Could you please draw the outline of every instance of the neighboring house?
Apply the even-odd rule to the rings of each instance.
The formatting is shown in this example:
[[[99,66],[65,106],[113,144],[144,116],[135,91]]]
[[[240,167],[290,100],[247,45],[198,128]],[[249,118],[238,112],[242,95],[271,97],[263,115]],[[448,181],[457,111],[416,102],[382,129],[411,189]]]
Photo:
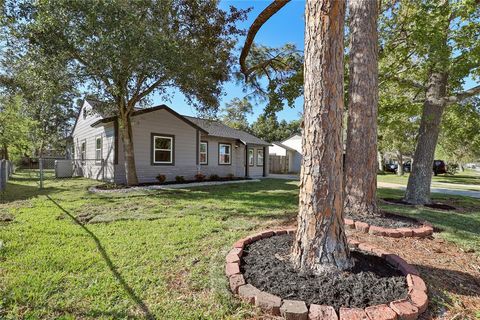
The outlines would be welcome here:
[[[295,134],[290,137],[280,142],[273,142],[272,144],[273,146],[269,148],[269,154],[272,155],[285,156],[288,164],[287,172],[292,173],[299,173],[300,171],[302,159],[302,138],[300,134]]]
[[[154,182],[159,174],[165,175],[168,180],[175,180],[175,176],[182,176],[187,180],[192,180],[198,172],[208,176],[215,174],[222,177],[233,175],[237,177],[257,177],[268,176],[268,149],[270,144],[248,133],[231,128],[219,122],[181,115],[165,105],[154,107],[136,110],[132,116],[132,125],[136,171],[140,183]],[[119,130],[117,117],[103,117],[96,113],[90,111],[97,102],[85,99],[72,131],[74,154],[75,174],[94,179],[102,179],[118,183],[126,183],[123,145]]]

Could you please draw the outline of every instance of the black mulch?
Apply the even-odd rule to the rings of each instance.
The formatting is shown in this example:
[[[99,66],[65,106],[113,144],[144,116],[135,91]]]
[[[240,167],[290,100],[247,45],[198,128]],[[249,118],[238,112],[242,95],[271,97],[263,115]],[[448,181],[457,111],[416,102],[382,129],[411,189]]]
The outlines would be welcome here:
[[[371,225],[376,226],[391,228],[401,228],[406,227],[415,228],[420,227],[424,224],[415,219],[387,212],[380,212],[383,214],[380,216],[347,216],[347,218],[352,219],[356,221],[360,221],[365,222]]]
[[[242,267],[246,281],[259,289],[276,295],[284,299],[303,300],[309,305],[313,304],[328,305],[332,306],[338,311],[341,306],[363,308],[368,306],[386,303],[407,297],[407,286],[405,277],[398,271],[389,266],[385,260],[379,257],[355,251],[351,253],[356,265],[351,270],[336,274],[327,273],[322,275],[306,274],[301,274],[295,271],[289,259],[289,255],[293,239],[291,235],[281,235],[257,241],[245,248],[244,253]]]

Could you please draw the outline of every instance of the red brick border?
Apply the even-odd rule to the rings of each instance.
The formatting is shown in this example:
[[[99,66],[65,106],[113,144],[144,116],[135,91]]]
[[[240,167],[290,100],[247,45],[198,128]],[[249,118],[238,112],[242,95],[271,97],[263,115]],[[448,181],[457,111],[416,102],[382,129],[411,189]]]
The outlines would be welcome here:
[[[225,273],[228,279],[231,291],[245,301],[258,307],[265,312],[277,316],[281,316],[285,319],[300,319],[319,320],[323,319],[334,320],[346,320],[353,319],[360,315],[362,319],[375,320],[417,319],[419,315],[425,311],[428,305],[427,288],[424,281],[420,277],[416,268],[410,265],[399,256],[374,247],[369,244],[351,239],[347,240],[350,247],[359,249],[379,256],[398,269],[406,276],[408,287],[408,298],[400,300],[393,301],[388,304],[370,306],[364,309],[358,308],[341,308],[339,316],[331,306],[312,305],[308,307],[304,301],[286,300],[272,294],[260,290],[251,285],[246,283],[240,268],[242,262],[241,258],[245,246],[258,240],[278,235],[295,233],[296,229],[282,229],[280,230],[270,230],[246,237],[236,242],[226,257]]]
[[[382,236],[395,238],[408,237],[416,237],[423,238],[429,236],[433,234],[433,225],[426,221],[421,221],[422,225],[421,227],[413,228],[388,228],[377,226],[370,225],[367,223],[350,219],[344,219],[346,229],[354,229],[360,232],[364,233],[368,233],[372,235]]]

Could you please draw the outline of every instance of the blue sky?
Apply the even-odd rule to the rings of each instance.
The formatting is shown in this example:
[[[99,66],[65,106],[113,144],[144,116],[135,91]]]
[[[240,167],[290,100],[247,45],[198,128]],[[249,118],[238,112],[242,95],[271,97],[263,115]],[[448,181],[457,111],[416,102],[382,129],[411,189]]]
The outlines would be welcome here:
[[[255,41],[268,46],[277,47],[284,45],[286,43],[294,43],[299,48],[304,48],[304,12],[305,0],[293,0],[286,5],[276,14],[264,24],[257,34]],[[248,15],[248,19],[238,25],[246,30],[262,10],[271,3],[271,0],[266,1],[260,0],[253,1],[247,0],[221,0],[220,6],[225,9],[232,5],[238,8],[254,8]],[[158,95],[153,97],[154,105],[165,103],[171,106],[177,111],[182,114],[196,116],[196,110],[192,107],[188,105],[181,93],[175,92],[171,101],[162,100]],[[242,90],[242,85],[231,81],[225,84],[224,89],[225,94],[221,100],[221,108],[227,102],[236,97],[242,98],[246,95]],[[284,119],[288,121],[298,119],[303,109],[303,98],[298,98],[293,109],[286,105],[285,109],[277,114],[279,120]],[[247,117],[250,123],[255,121],[264,108],[264,104],[256,104],[254,107],[254,114]],[[465,82],[464,88],[469,89],[478,83],[469,77]],[[237,45],[239,51],[243,45],[244,38],[242,37]]]
[[[289,3],[279,12],[270,19],[260,30],[257,34],[255,41],[262,44],[274,47],[282,46],[286,43],[293,43],[302,49],[304,45],[304,17],[303,19],[305,1],[301,0],[294,0]],[[248,19],[240,24],[242,28],[247,29],[259,14],[272,1],[226,0],[221,0],[221,7],[227,9],[230,5],[244,9],[252,7],[252,11],[248,15]],[[153,97],[154,105],[165,103],[181,114],[196,116],[196,110],[192,107],[188,105],[181,93],[176,92],[173,97],[171,102],[162,100],[157,96]],[[221,98],[221,108],[227,102],[236,97],[242,98],[246,95],[242,90],[241,84],[236,84],[235,81],[229,81],[224,87],[225,96]],[[303,109],[303,99],[297,99],[294,109],[287,106],[283,111],[278,113],[279,120],[285,119],[287,121],[299,118],[299,114]],[[247,117],[251,124],[263,110],[264,104],[254,104],[254,114]],[[239,41],[237,46],[240,50],[243,45],[244,38],[242,37]]]

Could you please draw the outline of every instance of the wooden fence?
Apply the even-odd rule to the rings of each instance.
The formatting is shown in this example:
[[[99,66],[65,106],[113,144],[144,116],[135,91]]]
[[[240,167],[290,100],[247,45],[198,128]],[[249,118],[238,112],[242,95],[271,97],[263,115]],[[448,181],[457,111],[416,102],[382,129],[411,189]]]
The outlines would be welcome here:
[[[287,173],[288,171],[289,164],[288,163],[288,159],[286,156],[276,155],[270,155],[269,158],[269,172],[272,173]]]

